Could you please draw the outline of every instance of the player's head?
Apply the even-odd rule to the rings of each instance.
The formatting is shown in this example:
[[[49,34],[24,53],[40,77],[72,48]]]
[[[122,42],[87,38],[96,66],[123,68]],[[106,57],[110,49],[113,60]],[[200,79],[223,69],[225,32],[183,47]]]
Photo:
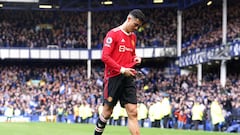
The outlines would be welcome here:
[[[145,20],[145,16],[141,10],[139,9],[134,9],[130,11],[129,14],[130,15],[137,19],[141,20],[139,21],[143,23]]]
[[[141,10],[139,9],[133,9],[135,10],[131,10],[128,15],[127,19],[128,25],[128,32],[131,32],[136,30],[142,25],[145,20],[145,16]]]

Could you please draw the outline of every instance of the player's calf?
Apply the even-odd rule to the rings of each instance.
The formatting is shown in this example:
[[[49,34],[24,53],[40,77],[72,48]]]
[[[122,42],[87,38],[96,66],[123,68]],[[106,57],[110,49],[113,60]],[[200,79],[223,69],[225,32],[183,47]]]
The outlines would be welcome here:
[[[101,135],[102,134],[107,123],[107,120],[109,119],[104,118],[103,115],[100,115],[96,123],[96,126],[94,135]]]

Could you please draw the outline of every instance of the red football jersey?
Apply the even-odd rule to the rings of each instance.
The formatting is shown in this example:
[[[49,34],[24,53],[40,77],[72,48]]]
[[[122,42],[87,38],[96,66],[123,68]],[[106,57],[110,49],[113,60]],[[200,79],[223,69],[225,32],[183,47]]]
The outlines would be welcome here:
[[[136,57],[135,51],[136,45],[136,36],[133,32],[129,33],[127,33],[122,30],[118,27],[109,31],[104,39],[104,41],[102,53],[102,60],[105,64],[105,69],[104,74],[105,72],[105,77],[109,78],[117,75],[121,73],[120,72],[121,67],[130,68],[134,67],[135,64],[136,66],[136,62],[134,62],[134,58]]]

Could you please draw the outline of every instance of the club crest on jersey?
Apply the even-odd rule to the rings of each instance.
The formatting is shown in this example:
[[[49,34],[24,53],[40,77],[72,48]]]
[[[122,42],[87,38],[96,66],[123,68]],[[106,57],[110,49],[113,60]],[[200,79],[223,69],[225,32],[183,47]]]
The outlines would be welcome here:
[[[135,41],[133,40],[131,40],[131,41],[133,48],[135,45]]]

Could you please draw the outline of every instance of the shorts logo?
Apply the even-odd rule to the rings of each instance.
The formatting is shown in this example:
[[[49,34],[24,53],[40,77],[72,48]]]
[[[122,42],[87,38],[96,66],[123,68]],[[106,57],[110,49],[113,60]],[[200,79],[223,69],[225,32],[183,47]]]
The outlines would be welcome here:
[[[109,97],[107,98],[108,102],[112,102],[113,99],[111,98],[113,97]]]

